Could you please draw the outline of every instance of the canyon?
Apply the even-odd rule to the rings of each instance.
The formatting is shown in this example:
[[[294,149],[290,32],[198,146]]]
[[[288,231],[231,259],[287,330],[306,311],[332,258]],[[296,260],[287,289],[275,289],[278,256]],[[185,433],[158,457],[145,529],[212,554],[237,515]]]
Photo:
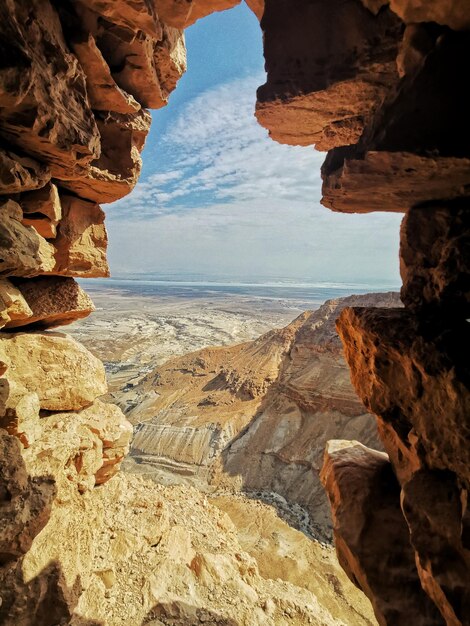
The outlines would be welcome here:
[[[301,561],[289,564],[289,557],[306,539],[261,502],[241,505],[237,494],[216,495],[214,501],[190,485],[165,486],[118,471],[131,446],[133,427],[118,406],[101,400],[108,391],[103,363],[69,335],[55,329],[88,316],[95,308],[76,278],[108,277],[106,218],[101,206],[130,194],[141,172],[141,154],[152,119],[147,109],[163,108],[186,67],[184,28],[214,11],[230,9],[238,0],[0,0],[0,510],[0,622],[5,625],[100,624],[374,624],[368,597],[378,624],[470,624],[469,484],[469,263],[470,126],[465,68],[470,48],[469,0],[422,2],[418,0],[251,0],[247,3],[261,21],[267,80],[257,93],[256,116],[274,140],[328,152],[322,168],[324,207],[347,213],[391,211],[404,213],[400,236],[401,302],[352,301],[341,312],[331,305],[354,388],[365,409],[351,396],[344,368],[322,387],[333,391],[325,407],[348,417],[362,437],[375,414],[380,442],[371,436],[365,443],[383,447],[385,453],[339,437],[351,437],[348,428],[332,429],[320,475],[332,510],[332,530],[341,571],[326,547],[303,543]],[[289,326],[245,345],[178,357],[138,382],[137,397],[164,382],[181,385],[180,410],[186,395],[208,419],[214,397],[235,407],[231,435],[239,436],[220,457],[230,473],[241,473],[248,488],[280,468],[272,460],[302,465],[292,477],[298,494],[326,520],[325,499],[301,470],[307,466],[317,481],[320,439],[314,429],[295,431],[304,411],[322,414],[313,383],[327,373],[314,367],[313,339],[334,365],[341,356],[330,323],[314,329],[316,312],[304,314]],[[141,423],[172,404],[166,394],[145,399],[133,417]],[[263,401],[257,423],[262,444],[248,424]],[[257,546],[252,524],[263,529],[265,548]],[[132,443],[134,451],[145,445],[142,428]],[[210,432],[200,446],[200,466],[206,453]],[[240,444],[250,466],[241,469]],[[237,413],[237,402],[251,408]],[[273,404],[268,390],[277,388]],[[223,481],[216,470],[211,479]]]

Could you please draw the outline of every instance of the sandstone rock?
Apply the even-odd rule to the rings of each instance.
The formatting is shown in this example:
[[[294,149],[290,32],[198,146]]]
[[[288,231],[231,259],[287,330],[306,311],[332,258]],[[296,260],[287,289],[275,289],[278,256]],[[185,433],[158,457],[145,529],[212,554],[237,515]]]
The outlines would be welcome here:
[[[25,447],[29,447],[41,434],[41,428],[39,416],[40,404],[37,394],[28,392],[26,388],[16,383],[5,378],[0,378],[0,427],[6,430],[9,434],[17,436]]]
[[[178,81],[186,71],[187,67],[187,63],[184,33],[180,30],[164,25],[163,28],[162,41],[157,44],[154,55],[162,96],[166,104],[171,93],[176,87]]]
[[[186,28],[198,20],[215,12],[226,10],[232,8],[240,3],[241,0],[193,0],[191,12],[185,26]]]
[[[245,0],[247,4],[257,17],[260,21],[262,19],[265,7],[265,0]]]
[[[423,58],[412,63],[410,73],[405,76],[397,89],[377,112],[366,129],[358,145],[342,149],[337,149],[330,153],[322,169],[323,185],[323,204],[333,209],[348,212],[364,212],[372,210],[406,210],[421,203],[469,196],[468,183],[470,176],[470,129],[467,123],[466,82],[459,70],[460,59],[470,59],[470,44],[467,36],[435,28],[426,30],[432,44],[429,51],[421,51]],[[418,102],[427,102],[425,107],[420,106]]]
[[[140,105],[133,97],[119,88],[112,77],[110,69],[97,46],[95,41],[92,35],[88,33],[88,37],[83,41],[76,41],[72,42],[73,49],[87,78],[87,90],[91,105],[94,109],[102,111],[110,111],[122,114],[129,114],[134,113],[140,109]]]
[[[101,22],[100,28],[95,34],[96,42],[111,70],[113,78],[119,87],[133,96],[142,106],[157,109],[167,104],[162,94],[154,56],[157,40],[140,31],[136,32],[111,23]]]
[[[47,168],[34,160],[27,157],[21,157],[9,151],[0,148],[0,195],[7,194],[14,194],[20,192],[39,188],[46,184],[50,178],[50,173]]]
[[[413,477],[403,488],[402,507],[410,529],[412,545],[416,551],[416,563],[423,587],[439,609],[447,625],[458,626],[467,623],[470,612],[470,563],[466,538],[469,528],[467,492],[462,490],[456,477],[451,472],[428,471],[424,470],[416,473]]]
[[[156,0],[132,0],[132,3],[125,0],[84,0],[73,0],[78,4],[86,7],[106,18],[111,22],[131,29],[135,32],[139,30],[157,39],[161,39],[161,25],[155,9]]]
[[[400,248],[400,266],[403,283],[401,297],[407,308],[418,313],[423,312],[429,314],[437,312],[446,317],[466,318],[470,317],[470,258],[469,254],[470,212],[467,201],[449,203],[445,206],[435,205],[411,208],[404,219],[401,227]]]
[[[354,308],[344,310],[337,322],[338,331],[344,343],[346,359],[350,367],[352,380],[358,394],[367,408],[378,416],[384,444],[402,484],[406,483],[422,466],[455,472],[466,486],[470,487],[470,453],[468,442],[470,435],[469,415],[470,411],[469,372],[465,354],[470,339],[468,325],[465,321],[444,329],[422,324],[406,310]]]
[[[403,19],[406,23],[429,22],[433,22],[448,26],[455,30],[470,30],[470,18],[468,0],[442,0],[430,2],[426,2],[422,0],[390,0],[390,5],[393,11]]]
[[[7,279],[3,278],[0,278],[0,327],[4,326],[11,321],[20,322],[32,316],[32,312],[20,291]]]
[[[268,129],[272,138],[282,143],[297,145],[315,144],[318,150],[327,150],[337,146],[353,144],[358,140],[368,119],[398,78],[395,62],[402,29],[400,21],[388,9],[384,10],[376,17],[355,0],[325,3],[296,0],[295,6],[284,0],[267,4],[262,21],[267,75],[267,83],[259,89],[256,116],[261,125]]]
[[[104,223],[105,215],[101,208],[95,203],[65,194],[60,196],[63,215],[54,244],[56,250],[54,269],[47,273],[68,276],[93,277],[101,277],[110,275],[106,257],[107,241],[107,235]]]
[[[35,441],[34,446],[29,452],[29,457],[35,457],[39,460],[34,461],[35,473],[48,470],[60,480],[66,480],[77,485],[79,491],[83,492],[107,481],[118,471],[121,461],[127,453],[133,429],[117,406],[96,400],[93,404],[77,412],[69,413],[54,413],[42,419],[43,436]]]
[[[8,434],[0,428],[0,568],[8,562],[21,556],[29,550],[35,537],[46,525],[51,513],[52,502],[55,494],[55,489],[53,481],[50,477],[32,479],[28,476],[21,454],[21,445],[17,438]],[[3,608],[0,604],[0,617]],[[5,589],[2,585],[2,597]]]
[[[5,326],[11,328],[28,325],[33,325],[35,329],[51,328],[69,324],[77,320],[88,316],[94,309],[93,303],[89,297],[75,280],[71,278],[47,277],[41,277],[36,279],[22,280],[16,279],[15,283],[20,293],[30,309],[29,316],[8,321]]]
[[[51,272],[55,266],[54,247],[38,234],[34,228],[22,225],[23,213],[20,206],[12,200],[8,200],[0,204],[0,221],[1,225],[0,242],[0,275],[33,276],[43,273]]]
[[[363,157],[348,156],[348,149],[338,149],[330,151],[322,167],[323,186],[321,203],[332,210],[349,213],[364,213],[375,211],[405,212],[410,207],[440,198],[453,199],[461,196],[470,175],[470,159],[439,156],[422,156],[407,152],[368,151]]]
[[[65,334],[41,332],[43,333],[19,333],[13,334],[1,333],[0,342],[0,358],[8,367],[4,378],[23,387],[29,392],[36,392],[39,398],[41,408],[52,411],[65,410],[76,410],[90,405],[97,397],[106,393],[107,388],[103,364],[83,347]]]
[[[195,0],[153,0],[159,16],[164,23],[172,27],[179,29],[185,28],[189,20]]]
[[[116,113],[97,113],[96,121],[101,135],[102,151],[100,159],[91,163],[84,176],[73,180],[63,181],[62,186],[84,198],[97,202],[110,203],[121,198],[129,193],[134,187],[139,177],[142,163],[140,153],[144,147],[145,139],[150,128],[151,118],[150,113],[142,110],[132,115],[123,115]]]
[[[56,227],[62,216],[62,212],[58,190],[55,184],[49,183],[41,189],[35,192],[31,192],[22,194],[19,201],[24,214],[22,223],[27,226],[32,226],[44,239],[55,238],[57,231]]]
[[[386,455],[370,449],[355,441],[330,441],[327,446],[321,476],[332,507],[335,541],[339,562],[350,578],[371,600],[377,620],[381,626],[393,624],[411,623],[424,626],[443,625],[443,620],[434,605],[422,589],[416,568],[414,552],[409,542],[409,532],[400,507],[400,488]]]
[[[0,30],[3,43],[2,56],[6,59],[0,89],[0,134],[9,142],[49,165],[53,177],[64,178],[74,174],[100,154],[99,133],[86,97],[85,78],[76,58],[68,51],[57,14],[50,3],[39,0],[6,0],[0,9]]]

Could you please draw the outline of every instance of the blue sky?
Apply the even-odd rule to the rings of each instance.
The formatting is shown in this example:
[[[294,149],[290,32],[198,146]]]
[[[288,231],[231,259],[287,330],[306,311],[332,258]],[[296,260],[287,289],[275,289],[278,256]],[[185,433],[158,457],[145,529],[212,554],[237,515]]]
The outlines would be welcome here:
[[[107,208],[107,223],[110,236],[109,256],[112,274],[145,273],[180,276],[195,275],[212,279],[264,280],[285,278],[311,282],[352,282],[398,284],[398,233],[400,216],[391,214],[347,215],[333,213],[319,205],[321,194],[320,167],[325,155],[313,149],[279,145],[268,138],[266,131],[258,125],[254,117],[256,89],[264,80],[261,31],[254,16],[243,3],[234,9],[205,18],[187,30],[188,71],[180,81],[166,108],[152,113],[153,123],[143,155],[144,166],[141,179],[133,193]]]

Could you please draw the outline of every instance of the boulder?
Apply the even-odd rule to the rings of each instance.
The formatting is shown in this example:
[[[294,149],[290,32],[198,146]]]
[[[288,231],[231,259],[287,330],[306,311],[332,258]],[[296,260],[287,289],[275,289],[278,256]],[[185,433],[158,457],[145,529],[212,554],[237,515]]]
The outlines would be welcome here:
[[[20,322],[27,319],[32,316],[32,311],[20,291],[6,278],[0,278],[0,328],[11,322]]]
[[[48,182],[50,178],[50,173],[47,167],[28,157],[20,156],[10,151],[0,148],[0,195],[9,194],[15,194],[19,192],[31,190],[40,188]]]
[[[5,325],[6,328],[14,328],[27,325],[39,329],[52,328],[69,324],[77,320],[88,316],[95,308],[91,299],[73,278],[51,277],[41,277],[27,280],[16,279],[15,284],[19,292],[29,309],[29,315],[8,321]]]
[[[57,233],[57,226],[62,216],[62,212],[58,190],[56,185],[49,183],[42,188],[36,191],[22,194],[19,200],[24,215],[22,221],[24,225],[33,227],[40,235],[46,239],[55,238]]]
[[[339,561],[349,577],[371,600],[378,623],[382,626],[410,623],[423,626],[444,625],[444,621],[429,597],[423,591],[415,564],[415,554],[409,540],[409,531],[400,506],[400,488],[387,455],[368,448],[356,441],[333,440],[327,444],[321,478],[327,492],[332,509],[335,543]]]
[[[107,389],[104,365],[86,349],[66,334],[46,332],[37,332],[33,333],[0,333],[0,359],[7,367],[4,377],[9,383],[25,388],[27,392],[38,394],[41,409],[52,411],[76,410],[89,406],[97,397],[106,393]]]

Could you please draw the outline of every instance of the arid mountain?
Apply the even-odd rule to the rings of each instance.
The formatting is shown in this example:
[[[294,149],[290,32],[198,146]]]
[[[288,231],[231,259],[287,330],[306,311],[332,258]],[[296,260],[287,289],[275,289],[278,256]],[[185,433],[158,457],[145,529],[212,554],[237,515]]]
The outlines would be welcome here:
[[[288,510],[298,505],[297,524],[320,538],[329,538],[331,525],[326,498],[318,477],[326,441],[331,438],[356,439],[374,447],[381,447],[376,431],[375,419],[367,413],[354,392],[335,327],[335,321],[342,309],[349,306],[373,306],[390,307],[399,305],[398,294],[383,292],[328,301],[317,311],[304,313],[285,328],[268,332],[256,340],[235,346],[205,349],[170,360],[147,375],[134,391],[141,400],[128,416],[135,426],[135,435],[126,468],[151,475],[166,483],[180,482],[219,490],[259,492],[258,496],[282,505],[282,497]]]

